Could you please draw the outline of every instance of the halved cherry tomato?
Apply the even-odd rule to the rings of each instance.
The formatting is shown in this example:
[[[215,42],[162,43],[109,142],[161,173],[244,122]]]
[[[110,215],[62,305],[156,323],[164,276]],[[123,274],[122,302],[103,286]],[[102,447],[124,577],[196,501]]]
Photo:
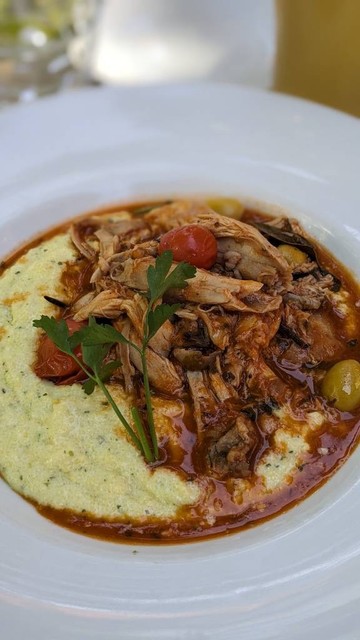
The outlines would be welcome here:
[[[37,361],[34,369],[36,374],[41,378],[45,378],[49,379],[56,378],[59,384],[72,384],[73,382],[86,379],[86,375],[77,364],[72,357],[60,351],[46,334],[41,339],[39,344]],[[70,317],[65,320],[71,335],[86,324],[83,322],[77,322]],[[74,351],[75,355],[81,360],[82,356],[80,345]]]
[[[210,269],[216,261],[217,253],[217,244],[215,236],[207,229],[199,225],[193,224],[171,230],[163,235],[160,241],[159,250],[160,254],[167,250],[172,250],[175,262],[185,261],[199,268]]]

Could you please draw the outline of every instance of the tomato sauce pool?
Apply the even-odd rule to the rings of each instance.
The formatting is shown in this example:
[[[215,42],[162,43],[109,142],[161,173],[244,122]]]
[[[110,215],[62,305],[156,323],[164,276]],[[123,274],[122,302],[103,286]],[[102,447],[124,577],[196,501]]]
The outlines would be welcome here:
[[[40,513],[54,522],[79,533],[114,542],[145,543],[175,543],[192,541],[236,532],[264,521],[295,505],[325,482],[346,460],[358,443],[360,427],[360,409],[350,413],[338,413],[338,421],[327,422],[309,438],[310,452],[304,465],[299,466],[292,482],[285,485],[282,490],[269,495],[262,505],[245,505],[235,503],[232,496],[231,481],[207,477],[200,458],[197,443],[197,431],[190,400],[185,397],[182,401],[182,412],[174,419],[174,427],[180,436],[177,447],[170,446],[166,439],[160,441],[160,463],[186,477],[199,481],[205,490],[207,505],[215,517],[207,519],[200,504],[180,509],[175,520],[164,522],[148,516],[146,523],[127,520],[103,520],[94,518],[88,513],[76,513],[66,510],[59,510],[33,503]],[[314,243],[322,265],[343,282],[350,293],[350,303],[355,307],[359,297],[359,288],[350,273],[323,248]],[[91,272],[88,264],[80,259],[74,266],[65,268],[62,279],[66,288],[79,296],[88,290]],[[308,387],[312,393],[316,392],[310,369],[307,375],[303,368],[284,366],[283,362],[274,358],[270,364],[279,376],[294,388]],[[335,324],[337,337],[343,344],[341,359],[351,358],[360,361],[360,345],[357,340],[345,341],[342,320],[339,316]],[[47,232],[20,249],[1,265],[1,270],[5,269],[29,249],[56,234],[69,228],[69,222]],[[255,415],[259,436],[259,442],[251,460],[252,470],[269,447],[271,438],[262,428],[261,420]],[[242,221],[248,223],[267,222],[269,217],[261,212],[249,209],[244,212]],[[135,215],[141,215],[156,203],[138,203],[121,206]],[[80,216],[85,219],[94,214],[107,214],[120,210],[118,205]],[[171,237],[163,241],[163,250],[175,248]],[[91,234],[91,227],[84,227],[84,233]],[[358,335],[360,326],[359,314],[357,314],[358,324]],[[327,451],[326,455],[320,454],[319,451]],[[210,242],[201,238],[201,242]]]

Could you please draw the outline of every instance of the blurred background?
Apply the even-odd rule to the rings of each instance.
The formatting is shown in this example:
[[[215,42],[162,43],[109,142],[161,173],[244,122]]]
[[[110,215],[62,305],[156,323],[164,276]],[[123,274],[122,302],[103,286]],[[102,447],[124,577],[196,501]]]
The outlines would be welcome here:
[[[360,116],[360,0],[58,0],[0,0],[0,105],[6,105],[18,102],[30,102],[42,96],[90,84],[128,85],[190,81],[230,82],[298,95]]]

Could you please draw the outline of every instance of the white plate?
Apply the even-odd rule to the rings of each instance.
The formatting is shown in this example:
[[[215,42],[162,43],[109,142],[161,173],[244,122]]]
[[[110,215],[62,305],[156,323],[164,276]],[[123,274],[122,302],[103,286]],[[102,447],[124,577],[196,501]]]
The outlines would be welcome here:
[[[0,116],[1,168],[0,254],[55,222],[101,204],[123,199],[191,193],[224,193],[288,208],[348,265],[359,273],[358,257],[360,248],[359,209],[360,125],[357,120],[311,104],[275,95],[225,86],[190,86],[119,90],[88,89],[6,111]],[[115,545],[76,535],[47,521],[4,484],[0,483],[0,605],[1,637],[7,640],[110,640],[145,639],[298,640],[354,640],[359,638],[360,560],[360,450],[356,451],[338,473],[323,487],[294,509],[264,524],[235,535],[189,545],[147,546]]]

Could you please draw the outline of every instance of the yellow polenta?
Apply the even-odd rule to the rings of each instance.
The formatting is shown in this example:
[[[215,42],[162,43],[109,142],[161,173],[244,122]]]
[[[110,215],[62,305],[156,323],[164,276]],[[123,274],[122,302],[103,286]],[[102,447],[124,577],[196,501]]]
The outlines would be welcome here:
[[[80,385],[56,386],[51,382],[39,379],[32,370],[39,331],[32,326],[32,320],[43,315],[52,315],[55,308],[43,299],[43,294],[64,299],[65,294],[61,287],[60,278],[64,263],[76,259],[75,251],[66,235],[59,235],[32,249],[6,271],[0,280],[0,386],[1,408],[0,441],[0,473],[13,489],[39,503],[61,509],[65,508],[107,518],[124,517],[143,518],[149,515],[160,517],[173,517],[179,507],[196,502],[201,494],[196,482],[188,482],[172,471],[164,468],[150,472],[141,455],[121,432],[121,425],[99,390],[87,397]],[[112,391],[122,411],[128,415],[128,401],[122,392],[113,387]]]

